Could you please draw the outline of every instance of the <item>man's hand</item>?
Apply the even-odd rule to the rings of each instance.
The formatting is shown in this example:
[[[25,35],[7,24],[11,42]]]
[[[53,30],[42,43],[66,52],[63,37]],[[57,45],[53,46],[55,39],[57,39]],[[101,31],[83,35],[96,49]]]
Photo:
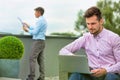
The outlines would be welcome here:
[[[99,77],[105,75],[107,72],[105,68],[102,68],[98,69],[91,70],[92,74],[93,72],[92,76]]]
[[[23,25],[23,30],[26,32],[28,32],[28,27],[24,26]]]
[[[26,32],[28,32],[29,25],[27,23],[23,23],[23,30]]]
[[[23,23],[23,26],[29,28],[29,25],[27,23]]]

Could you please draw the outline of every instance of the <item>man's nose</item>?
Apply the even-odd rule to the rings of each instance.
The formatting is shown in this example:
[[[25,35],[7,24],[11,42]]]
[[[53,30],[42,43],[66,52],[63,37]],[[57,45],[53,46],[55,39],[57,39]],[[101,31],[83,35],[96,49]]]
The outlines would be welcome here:
[[[91,29],[93,27],[92,24],[90,24],[87,26]]]

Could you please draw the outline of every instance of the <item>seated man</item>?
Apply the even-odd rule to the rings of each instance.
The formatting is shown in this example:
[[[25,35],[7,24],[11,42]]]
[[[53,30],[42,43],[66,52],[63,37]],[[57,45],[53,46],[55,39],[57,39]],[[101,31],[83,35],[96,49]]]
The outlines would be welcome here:
[[[77,39],[60,50],[60,55],[74,55],[75,52],[80,50],[81,48],[85,49],[86,54],[88,58],[88,62],[90,69],[93,74],[88,74],[76,73],[72,73],[69,79],[70,80],[120,80],[120,74],[119,76],[120,70],[120,37],[116,34],[108,30],[103,27],[103,20],[101,15],[101,11],[96,7],[91,7],[86,11],[84,16],[86,21],[87,27],[89,31],[90,32],[86,33],[81,37]]]

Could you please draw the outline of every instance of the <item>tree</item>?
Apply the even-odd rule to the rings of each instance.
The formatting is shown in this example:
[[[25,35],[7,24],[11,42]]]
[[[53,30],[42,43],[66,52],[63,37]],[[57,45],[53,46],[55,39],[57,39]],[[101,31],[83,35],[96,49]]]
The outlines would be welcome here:
[[[120,0],[119,1],[107,0],[101,0],[97,2],[98,9],[99,7],[102,13],[102,15],[105,21],[104,23],[104,27],[120,35],[120,7],[119,3],[120,5]]]
[[[76,35],[74,33],[70,32],[65,32],[61,33],[55,32],[50,34],[50,35],[56,36],[69,37],[76,37]]]
[[[119,3],[120,5],[120,0],[119,1],[109,0],[99,0],[97,3],[97,7],[101,10],[103,18],[104,18],[105,22],[104,23],[104,27],[120,35],[120,7]],[[76,22],[75,20],[75,29],[78,33],[79,32],[83,30],[86,30],[86,26],[85,21],[83,17],[84,12],[80,10],[78,13],[78,18]],[[79,27],[84,26],[84,28],[82,29]]]
[[[80,33],[80,35],[87,31],[85,20],[83,16],[84,14],[83,10],[81,10],[79,11],[77,16],[78,16],[77,20],[75,22],[75,26],[74,30]]]

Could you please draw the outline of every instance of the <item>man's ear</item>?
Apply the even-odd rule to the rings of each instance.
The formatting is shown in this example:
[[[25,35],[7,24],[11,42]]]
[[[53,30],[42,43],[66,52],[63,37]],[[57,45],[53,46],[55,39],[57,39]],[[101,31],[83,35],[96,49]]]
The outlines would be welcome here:
[[[104,18],[100,19],[100,24],[102,25],[104,23],[104,19],[102,19]]]

